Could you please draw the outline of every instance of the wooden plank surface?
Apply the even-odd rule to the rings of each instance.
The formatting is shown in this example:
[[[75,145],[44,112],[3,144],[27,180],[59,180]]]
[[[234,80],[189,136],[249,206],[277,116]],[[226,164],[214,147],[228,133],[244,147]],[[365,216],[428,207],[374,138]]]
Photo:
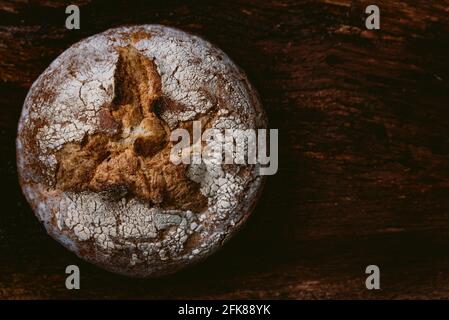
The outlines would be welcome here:
[[[276,298],[449,298],[449,1],[380,1],[323,0],[309,1],[170,1],[4,1],[0,2],[0,175],[1,179],[0,246],[0,299],[70,298]],[[196,33],[216,44],[244,69],[258,90],[269,117],[270,128],[279,128],[279,172],[270,178],[254,214],[243,230],[219,252],[203,263],[173,276],[152,280],[136,280],[110,274],[82,261],[48,237],[23,198],[17,181],[14,140],[22,103],[31,84],[54,58],[76,41],[114,26],[145,23],[162,23]],[[79,3],[81,11],[81,30],[65,30],[65,7],[71,3]],[[365,30],[365,7],[373,2],[381,8],[381,31]],[[65,290],[65,265],[76,264],[81,268],[81,291]],[[377,264],[381,270],[381,291],[368,291],[365,287],[365,266]]]

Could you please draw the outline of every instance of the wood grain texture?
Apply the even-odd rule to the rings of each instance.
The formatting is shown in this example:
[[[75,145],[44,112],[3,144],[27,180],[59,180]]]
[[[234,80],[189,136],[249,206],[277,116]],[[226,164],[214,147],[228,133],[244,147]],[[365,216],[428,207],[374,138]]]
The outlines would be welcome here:
[[[66,2],[60,1],[0,1],[0,135],[2,202],[0,218],[0,299],[45,298],[156,298],[289,298],[449,298],[449,1],[357,1],[345,0],[287,1],[237,1],[160,1],[72,1],[81,7],[81,30],[69,31],[64,28]],[[203,263],[173,276],[152,280],[136,280],[110,274],[82,261],[48,237],[23,198],[17,180],[14,139],[22,104],[30,85],[55,57],[76,41],[114,26],[143,23],[161,23],[199,34],[217,45],[245,70],[259,92],[272,128],[279,128],[279,173],[269,178],[261,200],[246,227],[219,252]],[[74,292],[65,289],[65,265],[80,265],[82,290]],[[381,31],[365,30],[365,7],[373,2],[381,8]],[[375,264],[381,267],[381,291],[365,290],[365,266]]]

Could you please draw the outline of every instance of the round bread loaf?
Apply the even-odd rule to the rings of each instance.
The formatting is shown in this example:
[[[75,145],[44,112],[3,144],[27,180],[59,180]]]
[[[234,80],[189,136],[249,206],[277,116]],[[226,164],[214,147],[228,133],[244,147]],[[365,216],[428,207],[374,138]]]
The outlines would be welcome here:
[[[143,25],[112,29],[85,39],[72,46],[58,57],[33,84],[26,98],[19,123],[17,141],[17,163],[20,183],[26,198],[50,235],[79,256],[108,270],[126,275],[143,277],[167,274],[199,261],[218,249],[248,217],[254,206],[263,185],[263,177],[258,175],[258,166],[253,164],[224,164],[204,161],[188,164],[174,164],[170,159],[170,152],[176,143],[169,138],[174,129],[184,128],[191,131],[193,121],[198,121],[203,129],[251,129],[266,128],[266,120],[257,95],[244,74],[222,51],[200,38],[175,29],[157,25]]]

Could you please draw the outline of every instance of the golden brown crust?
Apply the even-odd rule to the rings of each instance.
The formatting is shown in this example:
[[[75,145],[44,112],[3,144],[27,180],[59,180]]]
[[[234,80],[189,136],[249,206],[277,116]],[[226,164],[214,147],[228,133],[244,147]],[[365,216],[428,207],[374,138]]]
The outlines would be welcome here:
[[[256,93],[244,75],[223,52],[201,39],[178,30],[155,25],[111,29],[75,44],[54,61],[32,86],[24,104],[17,137],[17,164],[21,186],[27,199],[51,236],[81,257],[111,271],[134,276],[155,276],[169,273],[202,260],[220,247],[248,217],[260,193],[263,177],[257,176],[255,165],[182,164],[175,166],[169,160],[171,130],[178,128],[192,129],[192,121],[200,120],[203,132],[206,128],[266,128],[265,117]]]
[[[168,138],[171,130],[153,111],[153,104],[162,97],[161,86],[161,78],[154,63],[130,45],[117,48],[119,57],[114,77],[116,91],[112,104],[101,110],[100,120],[105,129],[106,134],[86,135],[80,143],[66,143],[56,154],[58,165],[56,187],[63,191],[74,191],[115,192],[119,191],[120,196],[136,197],[149,201],[154,205],[162,208],[201,211],[207,206],[207,199],[199,192],[199,185],[188,178],[185,165],[175,165],[169,161],[171,145]],[[115,132],[114,136],[109,134]]]

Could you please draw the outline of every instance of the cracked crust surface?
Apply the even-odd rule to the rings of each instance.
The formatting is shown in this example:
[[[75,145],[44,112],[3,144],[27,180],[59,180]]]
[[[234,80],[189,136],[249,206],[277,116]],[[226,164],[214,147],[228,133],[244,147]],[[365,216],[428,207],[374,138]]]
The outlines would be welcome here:
[[[223,165],[208,163],[175,166],[168,160],[172,143],[168,139],[170,131],[181,127],[189,128],[193,120],[201,120],[207,127],[217,129],[254,129],[266,127],[265,117],[257,96],[243,72],[221,51],[202,39],[175,29],[154,25],[112,29],[79,42],[60,55],[34,83],[25,101],[18,128],[17,151],[19,178],[25,195],[38,217],[52,236],[81,257],[109,270],[131,276],[155,276],[170,273],[204,258],[220,247],[248,217],[259,195],[263,181],[254,165]]]

